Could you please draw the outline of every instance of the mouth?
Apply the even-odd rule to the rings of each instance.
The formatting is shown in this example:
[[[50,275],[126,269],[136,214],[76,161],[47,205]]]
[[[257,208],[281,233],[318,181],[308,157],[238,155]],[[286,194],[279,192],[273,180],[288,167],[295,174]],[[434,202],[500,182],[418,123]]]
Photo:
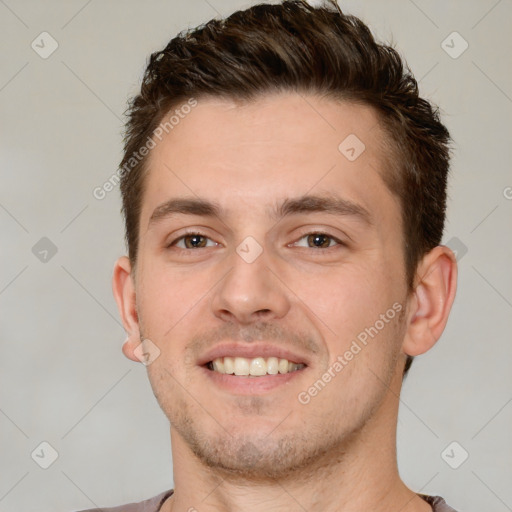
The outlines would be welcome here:
[[[289,348],[266,342],[260,343],[252,343],[228,342],[219,344],[200,357],[197,362],[212,389],[218,389],[231,395],[246,396],[262,395],[280,389],[284,389],[293,382],[299,383],[302,375],[309,371],[310,361],[307,354],[301,354]]]
[[[235,356],[217,357],[204,365],[207,369],[213,372],[225,375],[231,375],[239,377],[253,377],[260,378],[266,376],[283,375],[299,371],[307,366],[303,363],[297,363],[287,359],[273,356],[269,357],[258,356],[250,358]]]

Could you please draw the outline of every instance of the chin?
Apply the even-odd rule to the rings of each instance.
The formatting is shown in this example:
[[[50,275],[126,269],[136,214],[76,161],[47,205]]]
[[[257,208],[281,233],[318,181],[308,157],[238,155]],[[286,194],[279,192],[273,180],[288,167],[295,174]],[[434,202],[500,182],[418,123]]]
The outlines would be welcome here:
[[[338,452],[346,447],[344,441],[348,439],[352,433],[326,431],[325,426],[321,422],[306,429],[298,427],[286,429],[274,420],[271,427],[269,422],[264,421],[264,428],[257,418],[243,418],[237,432],[229,432],[217,424],[207,426],[188,413],[186,405],[180,411],[172,422],[174,429],[184,443],[202,465],[211,469],[218,474],[231,478],[247,479],[253,481],[284,480],[291,477],[304,476],[323,466],[334,456],[339,456]]]
[[[253,480],[281,480],[311,465],[312,461],[322,455],[319,447],[314,444],[305,444],[305,440],[288,437],[282,437],[278,439],[252,439],[247,437],[239,439],[229,437],[222,439],[214,439],[198,444],[193,443],[189,445],[193,452],[201,461],[204,465],[221,473],[227,474],[233,477],[247,478]]]

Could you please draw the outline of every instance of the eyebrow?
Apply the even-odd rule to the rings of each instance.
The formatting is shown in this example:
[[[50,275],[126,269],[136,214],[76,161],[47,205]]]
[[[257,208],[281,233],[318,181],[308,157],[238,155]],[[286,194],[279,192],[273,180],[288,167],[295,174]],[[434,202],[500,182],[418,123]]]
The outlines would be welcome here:
[[[331,196],[305,195],[297,198],[287,198],[282,203],[274,205],[269,214],[272,219],[279,220],[287,216],[308,213],[316,213],[321,212],[339,216],[351,216],[359,219],[369,225],[373,224],[372,218],[369,211],[361,205],[346,199]],[[216,202],[198,198],[172,198],[156,207],[149,220],[148,227],[164,219],[177,214],[194,215],[208,217],[216,217],[221,218],[225,216],[225,210]]]
[[[202,199],[184,198],[174,198],[166,201],[155,208],[149,220],[148,227],[158,222],[175,214],[182,214],[195,215],[209,217],[218,217],[222,216],[223,210],[217,203]]]
[[[271,215],[273,218],[280,219],[290,215],[297,214],[321,212],[339,216],[350,216],[355,217],[363,221],[369,225],[373,224],[371,215],[369,211],[361,205],[349,200],[332,196],[305,195],[297,198],[288,198],[279,205],[275,207]]]

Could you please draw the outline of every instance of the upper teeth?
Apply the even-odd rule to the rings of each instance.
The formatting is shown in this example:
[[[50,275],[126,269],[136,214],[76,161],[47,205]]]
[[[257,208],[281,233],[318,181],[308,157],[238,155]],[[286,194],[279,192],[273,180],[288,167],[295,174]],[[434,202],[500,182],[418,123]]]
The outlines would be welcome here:
[[[253,376],[274,375],[279,373],[284,374],[303,368],[305,364],[299,364],[291,362],[286,359],[274,357],[265,358],[259,357],[250,359],[241,357],[225,357],[221,358],[217,358],[212,361],[213,370],[220,373],[227,374],[233,374],[239,376]]]

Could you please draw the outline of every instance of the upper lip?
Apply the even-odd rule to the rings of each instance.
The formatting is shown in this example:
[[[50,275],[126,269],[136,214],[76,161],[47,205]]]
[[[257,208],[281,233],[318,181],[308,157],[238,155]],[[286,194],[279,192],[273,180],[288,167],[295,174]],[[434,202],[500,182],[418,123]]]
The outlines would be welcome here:
[[[271,357],[276,357],[286,359],[291,362],[299,364],[309,365],[308,359],[304,356],[290,349],[267,343],[248,342],[223,343],[213,347],[200,357],[198,363],[200,365],[204,365],[218,358],[227,357],[239,357],[250,358],[262,357],[266,358]]]

